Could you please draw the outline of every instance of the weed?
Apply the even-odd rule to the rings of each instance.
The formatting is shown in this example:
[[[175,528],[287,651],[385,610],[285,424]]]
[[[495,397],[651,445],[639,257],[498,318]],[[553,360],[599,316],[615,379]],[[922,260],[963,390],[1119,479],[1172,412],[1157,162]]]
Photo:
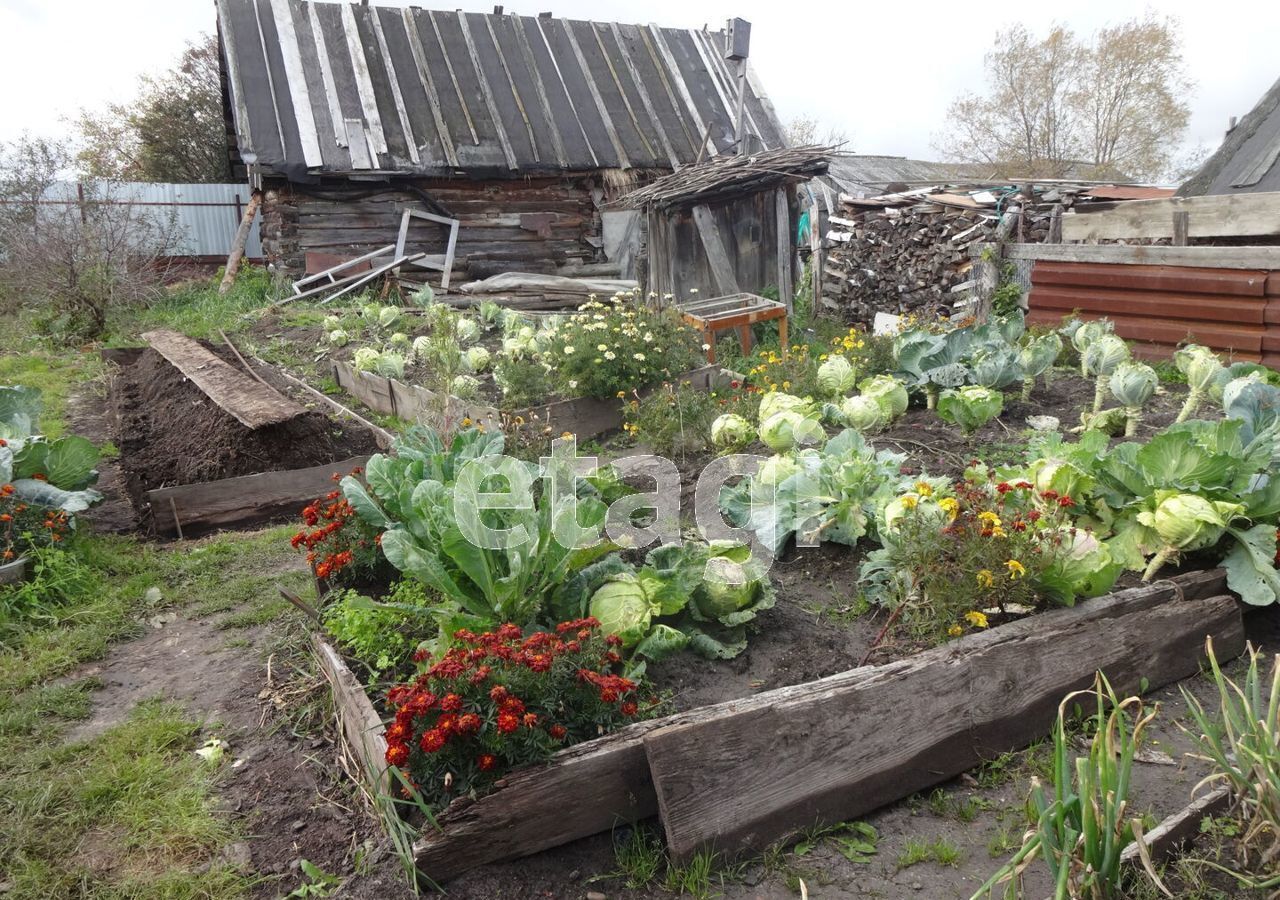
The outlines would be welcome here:
[[[302,858],[298,863],[306,881],[286,896],[290,898],[302,898],[327,897],[341,883],[339,878],[326,872],[308,860]]]
[[[717,864],[718,854],[706,849],[698,851],[685,865],[672,865],[668,867],[664,884],[667,890],[680,895],[687,895],[699,900],[706,900],[712,896],[712,879],[718,873]]]
[[[991,858],[997,858],[1003,856],[1019,847],[1021,842],[1021,837],[1014,829],[1003,825],[988,839],[987,849]]]
[[[643,888],[656,880],[666,861],[664,846],[660,836],[647,826],[642,824],[627,829],[623,837],[614,836],[614,857],[619,870],[611,876],[623,878],[627,887],[634,889]]]
[[[963,852],[954,844],[944,838],[939,838],[932,841],[925,841],[913,838],[907,840],[896,861],[896,867],[899,871],[922,863],[932,861],[945,866],[956,867],[963,857]]]

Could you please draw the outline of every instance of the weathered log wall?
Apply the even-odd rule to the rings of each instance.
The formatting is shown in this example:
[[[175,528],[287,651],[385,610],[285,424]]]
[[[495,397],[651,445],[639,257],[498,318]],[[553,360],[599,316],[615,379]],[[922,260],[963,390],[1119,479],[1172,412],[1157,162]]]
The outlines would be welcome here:
[[[500,271],[549,271],[559,266],[604,261],[600,210],[606,192],[598,175],[568,175],[562,178],[487,181],[418,179],[387,185],[372,185],[346,182],[312,187],[271,181],[265,186],[261,237],[267,258],[293,278],[305,272],[307,253],[352,258],[396,242],[404,208],[435,212],[423,198],[424,193],[460,223],[455,259],[455,280],[461,280],[471,269],[478,278]],[[448,234],[443,226],[416,219],[410,222],[407,251],[443,255]]]

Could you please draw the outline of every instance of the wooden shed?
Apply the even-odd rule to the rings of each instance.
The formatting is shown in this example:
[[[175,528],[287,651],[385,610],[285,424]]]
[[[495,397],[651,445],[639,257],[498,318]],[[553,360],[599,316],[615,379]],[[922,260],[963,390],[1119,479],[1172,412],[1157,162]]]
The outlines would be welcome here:
[[[798,275],[796,246],[799,211],[795,186],[827,171],[830,148],[799,147],[732,156],[723,155],[663,177],[624,196],[620,205],[643,211],[643,236],[637,272],[644,290],[684,298],[694,289],[703,296],[777,292],[777,298],[791,307]]]
[[[395,242],[405,208],[458,220],[453,276],[483,277],[507,271],[605,275],[622,267],[631,212],[606,208],[620,194],[704,157],[715,160],[745,144],[774,149],[786,143],[776,114],[727,32],[578,21],[550,17],[474,13],[304,0],[217,0],[227,118],[233,163],[263,195],[263,250],[278,269],[294,276],[336,258],[353,258]],[[427,253],[426,264],[442,264],[451,229],[434,220],[413,218],[405,250]],[[743,90],[742,140],[736,132],[739,86]]]

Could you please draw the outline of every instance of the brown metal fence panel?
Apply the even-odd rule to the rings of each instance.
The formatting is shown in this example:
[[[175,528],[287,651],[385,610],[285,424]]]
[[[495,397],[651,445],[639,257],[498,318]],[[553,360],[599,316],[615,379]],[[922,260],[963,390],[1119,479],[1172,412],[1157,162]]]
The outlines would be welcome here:
[[[1146,358],[1168,358],[1180,343],[1195,341],[1238,360],[1261,361],[1269,365],[1280,365],[1280,272],[1127,264],[1102,264],[1037,260],[1032,271],[1029,322],[1051,326],[1076,313],[1085,319],[1107,317],[1115,323],[1117,334],[1135,343],[1135,353]]]

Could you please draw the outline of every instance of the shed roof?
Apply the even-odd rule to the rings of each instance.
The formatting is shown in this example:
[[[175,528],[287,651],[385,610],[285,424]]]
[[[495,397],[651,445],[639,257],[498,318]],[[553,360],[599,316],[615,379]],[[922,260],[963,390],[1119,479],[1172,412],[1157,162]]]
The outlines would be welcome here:
[[[1226,136],[1222,144],[1193,177],[1181,186],[1178,193],[1183,196],[1191,196],[1280,191],[1280,80],[1277,81],[1257,104]]]
[[[498,177],[605,169],[667,169],[696,160],[703,135],[710,131],[707,151],[714,156],[732,145],[737,79],[724,55],[725,33],[661,27],[300,0],[216,0],[229,103],[242,159],[296,179],[318,174],[480,174]],[[749,69],[745,125],[767,148],[786,145],[776,114]]]
[[[686,167],[657,179],[625,195],[617,201],[618,205],[632,208],[682,206],[708,202],[725,196],[746,194],[786,182],[803,181],[826,173],[831,150],[827,147],[811,145],[798,147],[775,149],[747,155],[726,154],[699,164]]]

